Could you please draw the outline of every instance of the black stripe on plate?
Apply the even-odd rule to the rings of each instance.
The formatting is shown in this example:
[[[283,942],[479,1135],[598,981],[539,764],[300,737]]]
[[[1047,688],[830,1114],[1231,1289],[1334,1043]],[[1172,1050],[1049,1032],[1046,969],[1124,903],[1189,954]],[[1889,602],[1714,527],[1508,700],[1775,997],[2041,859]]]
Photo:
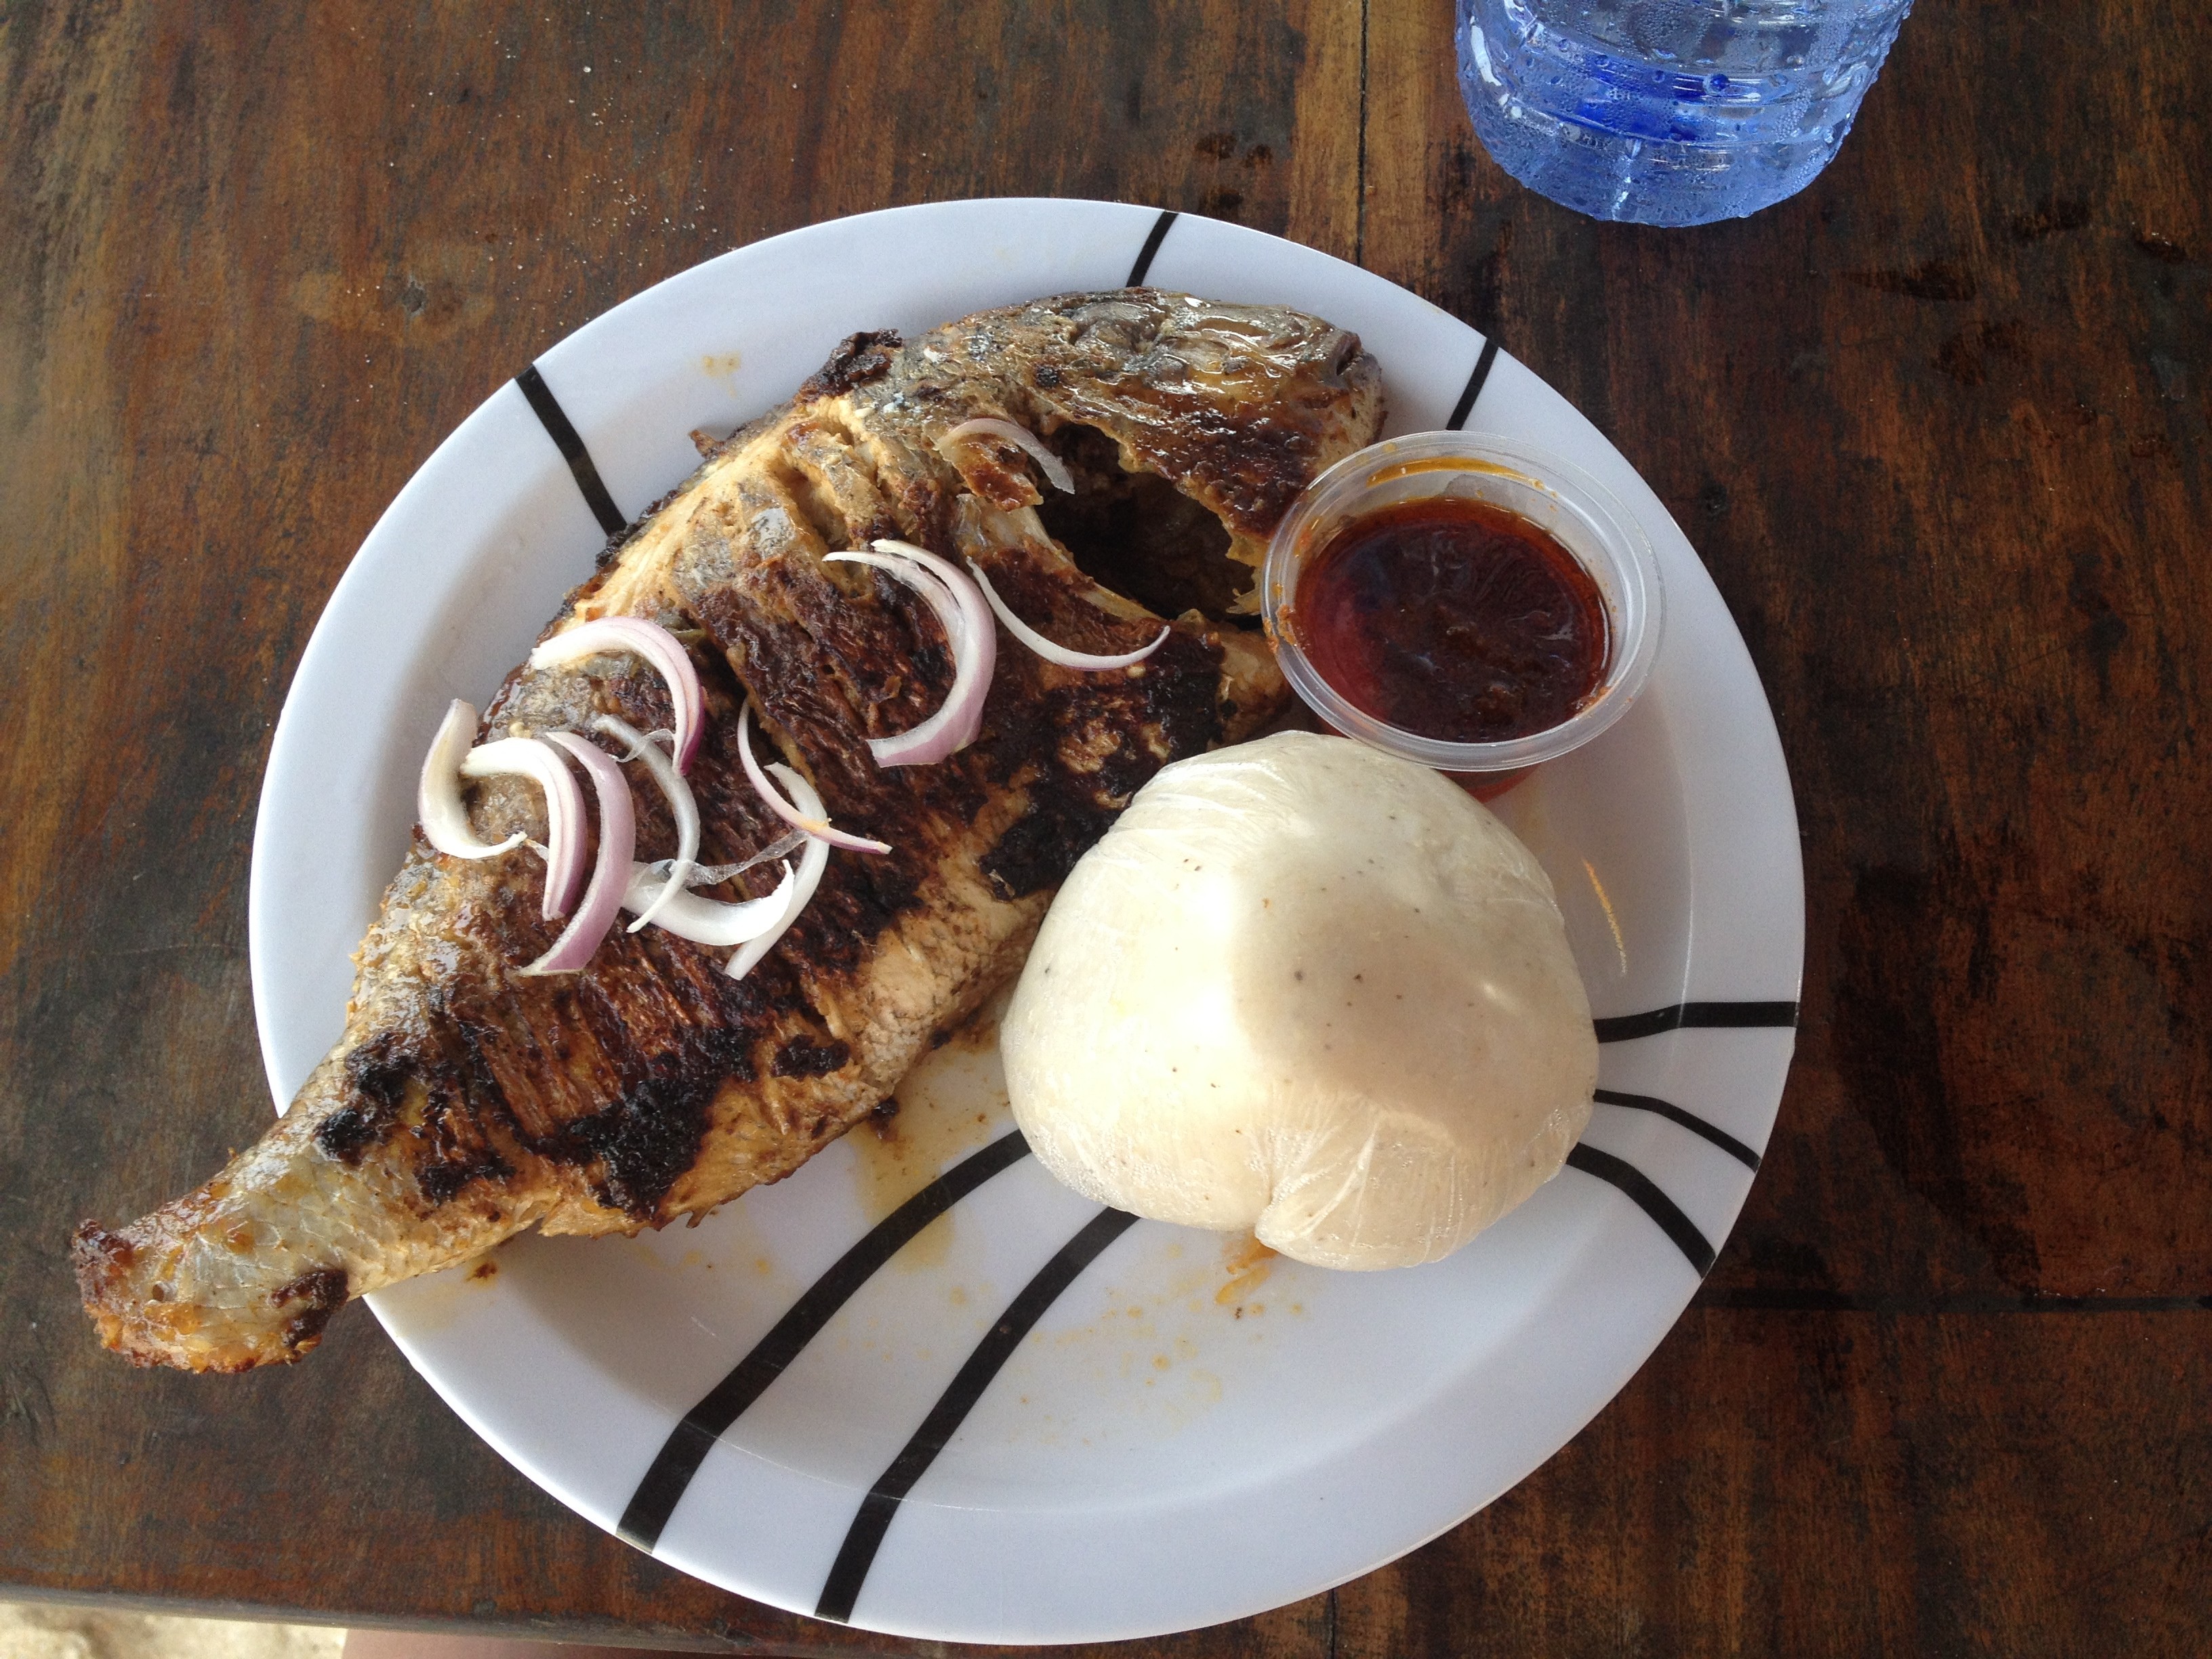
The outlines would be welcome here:
[[[1133,1215],[1111,1208],[1102,1210],[1033,1277],[980,1343],[921,1425],[866,1497],[836,1558],[815,1612],[817,1618],[848,1623],[871,1565],[902,1500],[939,1454],[1035,1323],[1093,1260],[1137,1219]]]
[[[846,1302],[921,1230],[994,1176],[1020,1160],[1030,1151],[1020,1131],[1012,1132],[974,1154],[921,1189],[844,1254],[805,1294],[731,1372],[681,1419],[648,1468],[617,1525],[620,1536],[650,1553],[699,1468],[721,1433],[774,1382]]]
[[[606,535],[621,535],[628,523],[608,491],[584,442],[533,363],[515,377],[516,383],[568,466],[589,507]]]
[[[1794,1028],[1798,1023],[1798,1004],[1793,1001],[1693,1001],[1632,1015],[1595,1019],[1596,1039],[1601,1043],[1627,1041],[1682,1028]]]
[[[1179,214],[1175,210],[1163,210],[1149,234],[1131,270],[1125,287],[1138,287],[1143,284],[1156,256]]]
[[[1478,360],[1445,425],[1446,429],[1460,430],[1468,417],[1492,369],[1498,350],[1495,337],[1486,336]]]
[[[1601,1089],[1595,1091],[1595,1098],[1600,1103],[1656,1114],[1703,1138],[1755,1171],[1760,1167],[1760,1156],[1739,1139],[1694,1114],[1657,1097]]]
[[[1701,1276],[1711,1270],[1716,1252],[1694,1224],[1649,1177],[1623,1158],[1579,1143],[1567,1153],[1565,1164],[1612,1184],[1632,1200],[1677,1245]]]

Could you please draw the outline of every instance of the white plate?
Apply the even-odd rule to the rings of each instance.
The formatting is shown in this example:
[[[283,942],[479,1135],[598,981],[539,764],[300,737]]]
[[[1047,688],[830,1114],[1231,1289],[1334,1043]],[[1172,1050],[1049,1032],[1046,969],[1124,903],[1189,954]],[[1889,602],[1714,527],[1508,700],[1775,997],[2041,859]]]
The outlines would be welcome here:
[[[1553,875],[1595,1010],[1613,1018],[1701,1004],[1686,1024],[1604,1047],[1602,1086],[1646,1105],[1601,1104],[1574,1166],[1455,1258],[1417,1271],[1342,1276],[1277,1260],[1243,1272],[1219,1237],[1140,1222],[1072,1279],[993,1376],[969,1359],[1025,1286],[1099,1212],[1020,1158],[875,1271],[706,1453],[653,1545],[660,1560],[767,1603],[816,1613],[843,1549],[852,1622],[892,1634],[955,1640],[1045,1643],[1145,1636],[1248,1615],[1351,1579],[1457,1523],[1549,1458],[1616,1393],[1676,1320],[1744,1200],[1787,1071],[1802,951],[1802,893],[1795,813],[1777,734],[1747,651],[1695,554],[1651,491],[1586,419],[1501,353],[1466,425],[1534,441],[1592,472],[1641,519],[1660,552],[1668,606],[1662,654],[1644,701],[1600,741],[1542,771],[1501,805]],[[532,403],[510,383],[441,445],[376,526],[334,593],[304,656],[275,738],[257,828],[250,917],[256,1006],[271,1087],[287,1101],[340,1030],[354,949],[407,842],[417,760],[450,696],[487,697],[605,538]],[[488,1279],[450,1273],[370,1298],[393,1339],[443,1397],[506,1458],[584,1516],[614,1529],[678,1424],[896,1200],[1006,1127],[993,1054],[955,1044],[909,1086],[902,1161],[860,1133],[704,1223],[633,1241],[516,1240]],[[1141,206],[1004,199],[912,207],[819,225],[734,252],[637,295],[550,350],[538,366],[621,511],[635,514],[692,468],[691,428],[726,430],[779,402],[855,328],[921,329],[989,305],[1122,283],[1164,216]],[[1297,305],[1358,331],[1383,366],[1394,432],[1443,426],[1484,353],[1480,335],[1408,292],[1336,259],[1245,228],[1184,216],[1157,243],[1151,283],[1224,299]],[[899,1504],[878,1486],[965,1367],[981,1397]]]

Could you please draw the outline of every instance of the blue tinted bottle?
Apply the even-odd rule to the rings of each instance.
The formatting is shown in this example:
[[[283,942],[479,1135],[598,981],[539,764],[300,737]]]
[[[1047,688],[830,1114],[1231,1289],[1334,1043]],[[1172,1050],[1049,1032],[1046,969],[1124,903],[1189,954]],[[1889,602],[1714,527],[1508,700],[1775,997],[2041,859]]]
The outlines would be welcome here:
[[[1839,148],[1909,9],[1911,0],[1457,0],[1457,47],[1461,86],[1478,135],[1491,155],[1514,178],[1563,204],[1601,219],[1681,226],[1747,215],[1796,193],[1815,177]]]

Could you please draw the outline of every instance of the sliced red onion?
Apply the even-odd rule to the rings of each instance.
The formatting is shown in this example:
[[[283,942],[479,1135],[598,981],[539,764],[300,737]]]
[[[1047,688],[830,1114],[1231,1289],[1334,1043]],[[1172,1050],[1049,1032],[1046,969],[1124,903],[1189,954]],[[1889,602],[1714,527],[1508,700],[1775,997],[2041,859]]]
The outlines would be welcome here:
[[[970,558],[968,564],[992,611],[1016,638],[1044,659],[1067,668],[1085,672],[1102,672],[1128,667],[1151,656],[1167,639],[1173,629],[1164,625],[1161,634],[1147,646],[1133,652],[1113,655],[1100,655],[1080,653],[1057,645],[1026,624],[996,592],[982,569]]]
[[[845,551],[827,556],[828,562],[855,562],[879,568],[923,596],[945,625],[954,654],[955,680],[940,709],[918,726],[896,737],[868,739],[871,753],[881,767],[930,763],[942,759],[972,743],[980,730],[984,706],[995,666],[996,632],[988,603],[970,577],[949,561],[911,544],[887,539],[874,542],[875,552]]]
[[[946,631],[948,646],[956,650],[969,630],[969,619],[954,589],[926,567],[907,557],[903,551],[875,551],[848,550],[824,555],[824,562],[858,562],[884,572],[923,597]],[[878,542],[878,548],[903,549],[907,544]]]
[[[629,746],[624,759],[642,761],[668,802],[678,835],[678,848],[661,896],[664,903],[683,894],[696,859],[701,836],[700,812],[692,789],[657,744],[616,716],[602,714],[592,719],[592,727]],[[660,916],[657,906],[641,912],[627,930],[634,933]]]
[[[469,860],[495,856],[521,844],[526,837],[520,830],[498,844],[484,842],[473,834],[461,796],[461,763],[473,740],[478,721],[477,711],[468,702],[453,700],[424,758],[418,782],[418,818],[430,843],[439,853]]]
[[[694,889],[720,884],[763,863],[775,861],[802,848],[810,838],[803,830],[791,830],[742,861],[716,865],[695,865],[686,878],[685,886]],[[656,879],[666,877],[674,860],[664,859],[646,863],[641,866]]]
[[[738,736],[740,756],[747,777],[762,799],[776,816],[805,833],[811,839],[856,852],[884,854],[892,850],[888,843],[855,836],[834,829],[821,811],[818,794],[813,796],[817,805],[811,814],[801,811],[776,791],[752,752],[749,701],[741,708]],[[788,771],[779,765],[772,769]]]
[[[510,738],[487,743],[470,750],[460,763],[460,775],[475,780],[502,775],[527,776],[538,783],[545,796],[548,823],[547,869],[541,914],[548,921],[567,915],[575,902],[586,872],[586,822],[583,796],[574,777],[556,750],[538,738]]]
[[[696,943],[714,947],[744,944],[784,925],[797,878],[787,862],[781,882],[770,894],[757,899],[732,903],[702,897],[659,875],[651,866],[634,863],[622,905],[643,918],[649,913],[662,929]]]
[[[565,665],[605,652],[630,652],[642,658],[660,673],[668,686],[674,708],[676,770],[687,772],[706,722],[704,696],[694,666],[684,645],[665,629],[641,617],[616,617],[589,621],[571,628],[536,647],[527,662],[533,670]]]
[[[785,912],[771,930],[741,945],[727,962],[724,969],[732,979],[742,980],[770,951],[804,909],[817,890],[829,858],[829,848],[822,840],[809,838]],[[802,810],[819,817],[826,811],[820,796],[800,774],[779,762],[768,769],[777,775]]]
[[[969,633],[970,622],[957,592],[933,572],[899,552],[847,550],[824,555],[824,562],[858,562],[883,571],[924,598],[945,629],[948,644],[957,659],[959,647]],[[878,546],[904,547],[903,544],[881,544]]]
[[[980,417],[963,422],[945,432],[936,441],[939,453],[957,467],[957,461],[947,450],[966,440],[982,437],[996,437],[1013,443],[1034,458],[1049,483],[1060,492],[1073,493],[1074,483],[1064,463],[1034,434],[1012,421],[995,417]]]
[[[592,776],[599,808],[600,825],[598,855],[588,887],[574,918],[545,954],[518,973],[525,976],[575,971],[586,966],[618,915],[628,885],[635,847],[635,818],[628,787],[619,767],[605,752],[575,732],[562,731],[547,733],[544,740],[574,756]]]
[[[744,860],[732,865],[707,867],[708,871],[718,871],[721,872],[702,882],[700,872],[696,872],[690,884],[696,886],[727,879],[762,863],[781,859],[800,848],[809,837],[803,830],[793,830]]]

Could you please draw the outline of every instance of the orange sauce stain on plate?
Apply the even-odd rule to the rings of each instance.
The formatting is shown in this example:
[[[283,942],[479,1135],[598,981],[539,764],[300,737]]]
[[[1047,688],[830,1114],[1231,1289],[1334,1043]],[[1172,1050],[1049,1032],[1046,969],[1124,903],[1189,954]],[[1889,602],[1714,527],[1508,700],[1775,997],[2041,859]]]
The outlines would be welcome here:
[[[1249,1233],[1231,1238],[1226,1246],[1224,1260],[1228,1280],[1216,1293],[1215,1301],[1218,1305],[1232,1307],[1237,1318],[1264,1313],[1265,1305],[1251,1301],[1251,1295],[1268,1279],[1277,1253]]]

